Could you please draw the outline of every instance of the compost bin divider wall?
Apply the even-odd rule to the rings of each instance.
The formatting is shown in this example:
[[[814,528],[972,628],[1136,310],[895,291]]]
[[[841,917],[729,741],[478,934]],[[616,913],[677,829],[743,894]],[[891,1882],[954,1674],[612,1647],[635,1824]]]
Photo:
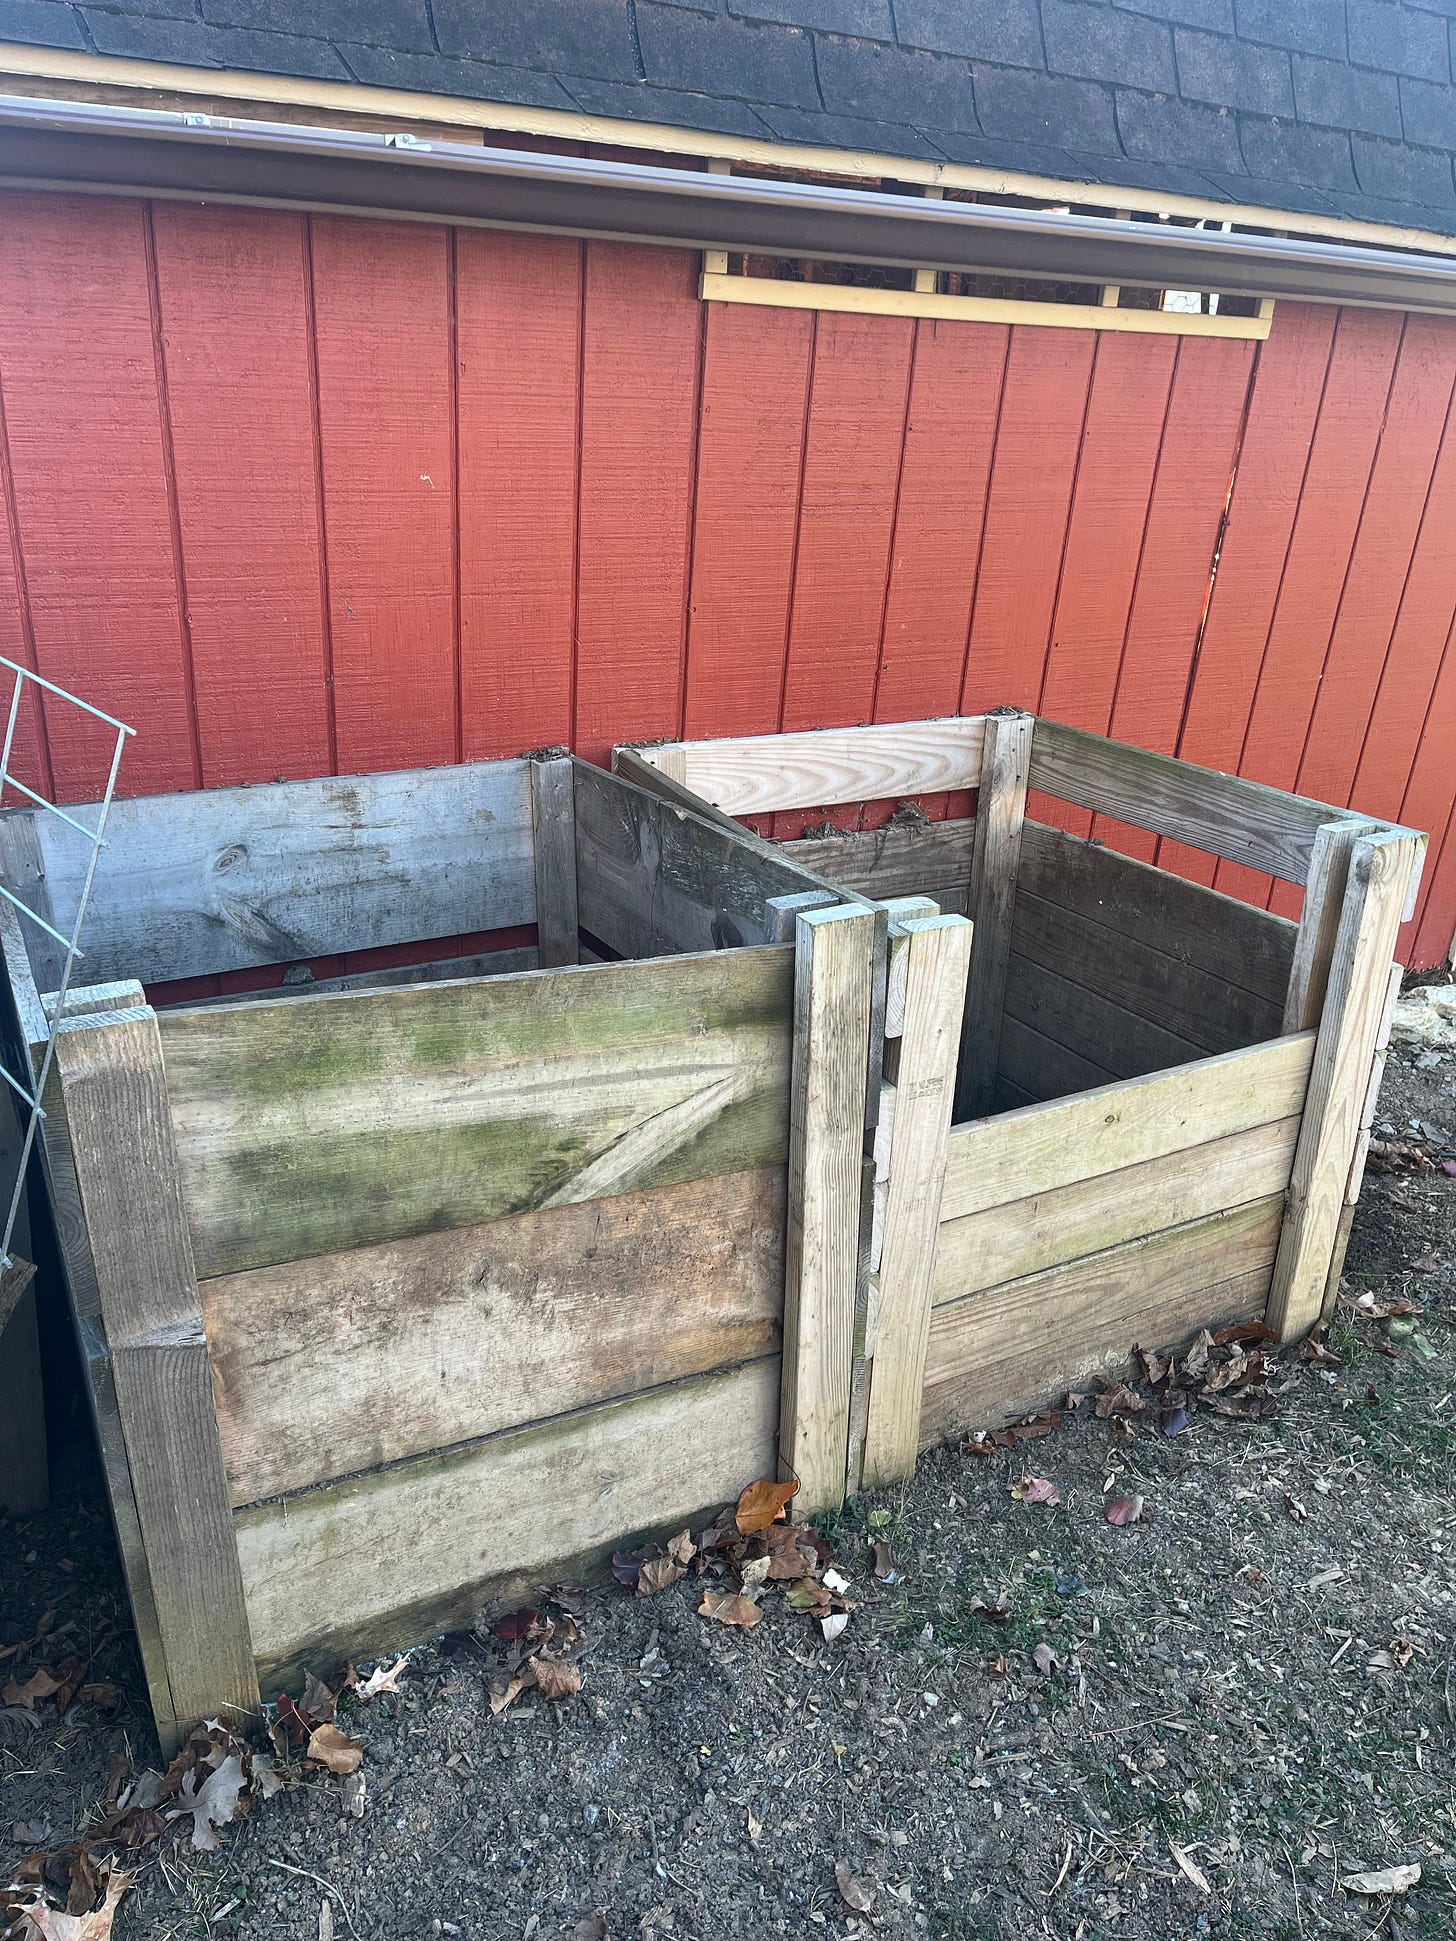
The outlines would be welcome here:
[[[1004,709],[983,718],[643,748],[634,759],[664,768],[685,801],[697,793],[722,814],[762,816],[975,792],[974,815],[933,823],[898,809],[886,826],[787,842],[784,852],[866,895],[892,895],[967,911],[976,925],[957,1081],[956,1117],[928,1171],[907,1104],[914,1032],[886,1037],[863,1351],[868,1436],[847,1450],[847,1487],[908,1475],[918,1446],[1016,1418],[1143,1346],[1171,1345],[1205,1325],[1262,1317],[1285,1336],[1309,1329],[1333,1299],[1360,1179],[1389,1016],[1394,938],[1415,897],[1425,839],[1413,832]],[[1307,888],[1298,926],[1086,840],[1128,826]],[[895,959],[905,925],[891,924],[891,1015],[931,1016],[931,985],[954,978],[918,952]],[[907,1172],[919,1217],[912,1226],[888,1217]],[[1066,819],[1075,834],[1027,817],[1027,797]]]

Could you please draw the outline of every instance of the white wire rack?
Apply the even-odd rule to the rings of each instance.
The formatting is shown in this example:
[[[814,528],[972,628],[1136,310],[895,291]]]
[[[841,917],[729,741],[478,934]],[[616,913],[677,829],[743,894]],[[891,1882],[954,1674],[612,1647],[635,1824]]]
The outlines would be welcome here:
[[[100,852],[106,847],[105,830],[126,741],[135,730],[73,694],[1,655],[0,667],[15,677],[0,758],[0,802],[11,788],[41,810],[56,817],[88,842],[89,848],[77,906],[69,934],[65,934],[2,883],[0,896],[62,948],[65,953],[58,989],[48,1015],[45,1049],[31,1090],[0,1061],[0,1076],[27,1108],[25,1128],[0,1251],[0,1269],[12,1266],[10,1245],[25,1188],[26,1175],[38,1128],[46,1116],[42,1103],[52,1065],[56,1034],[63,1019],[74,966],[84,955],[79,944]],[[80,710],[115,732],[105,789],[99,803],[95,826],[91,827],[19,780],[9,769],[21,706],[28,684]]]

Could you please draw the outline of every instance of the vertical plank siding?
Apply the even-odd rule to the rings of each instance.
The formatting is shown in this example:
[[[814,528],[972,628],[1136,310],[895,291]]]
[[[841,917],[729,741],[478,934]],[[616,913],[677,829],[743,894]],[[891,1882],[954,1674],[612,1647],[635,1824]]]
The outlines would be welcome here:
[[[4,191],[0,209],[0,648],[137,724],[121,785],[134,793],[487,758],[561,743],[600,761],[615,741],[888,721],[1007,703],[1432,831],[1426,882],[1401,950],[1422,965],[1444,957],[1456,913],[1452,740],[1456,733],[1456,577],[1448,539],[1456,513],[1456,323],[1280,302],[1267,343],[1096,338],[1090,333],[702,305],[691,253],[409,224]],[[18,757],[25,777],[75,802],[97,792],[102,739],[61,717],[27,722]],[[1092,833],[1132,854],[1293,915],[1264,877],[1097,818]],[[832,812],[849,827],[884,821],[885,803]],[[1087,816],[1047,803],[1040,813],[1084,833]],[[791,836],[823,814],[802,809],[774,830]]]

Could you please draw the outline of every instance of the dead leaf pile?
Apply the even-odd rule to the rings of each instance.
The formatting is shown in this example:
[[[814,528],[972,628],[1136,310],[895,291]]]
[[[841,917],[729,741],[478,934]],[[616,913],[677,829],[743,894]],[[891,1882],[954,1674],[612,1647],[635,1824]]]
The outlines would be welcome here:
[[[524,1693],[533,1689],[545,1700],[565,1700],[582,1689],[580,1661],[594,1642],[580,1625],[581,1612],[562,1591],[544,1600],[541,1607],[528,1607],[506,1614],[491,1627],[487,1649],[492,1661],[489,1682],[489,1703],[492,1716],[500,1716]]]
[[[642,1597],[655,1595],[692,1573],[707,1580],[697,1614],[727,1626],[750,1628],[760,1622],[769,1590],[779,1587],[789,1608],[818,1620],[825,1637],[831,1641],[843,1630],[854,1607],[845,1596],[850,1581],[834,1568],[833,1550],[814,1528],[788,1522],[788,1506],[798,1485],[761,1479],[746,1486],[734,1508],[724,1510],[696,1539],[686,1529],[664,1547],[654,1544],[614,1554],[611,1565],[616,1580]],[[876,1569],[893,1570],[888,1544],[876,1550]]]
[[[68,1650],[23,1674],[16,1669],[0,1688],[0,1704],[10,1716],[28,1721],[37,1717],[36,1705],[53,1701],[57,1716],[64,1717],[77,1701],[93,1705],[108,1716],[119,1708],[123,1696],[117,1686],[106,1681],[90,1680],[87,1675],[98,1654],[116,1635],[108,1627],[86,1656]],[[26,1660],[43,1641],[53,1650],[65,1633],[75,1628],[68,1624],[53,1632],[55,1614],[52,1610],[43,1617],[33,1638],[0,1651],[0,1659]]]
[[[1051,1410],[1026,1417],[1020,1422],[1005,1428],[973,1435],[967,1443],[967,1453],[988,1456],[1015,1449],[1023,1442],[1049,1436],[1062,1426],[1062,1416],[1059,1411]]]
[[[48,1941],[108,1941],[117,1906],[134,1878],[93,1855],[84,1843],[76,1843],[52,1853],[30,1855],[21,1861],[9,1886],[0,1888],[0,1941],[33,1941],[37,1935]]]

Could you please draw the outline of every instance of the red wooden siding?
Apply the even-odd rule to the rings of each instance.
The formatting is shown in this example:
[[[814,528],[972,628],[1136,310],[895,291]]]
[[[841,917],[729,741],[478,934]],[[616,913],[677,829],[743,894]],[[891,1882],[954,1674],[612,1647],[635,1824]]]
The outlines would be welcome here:
[[[1267,344],[1152,338],[701,305],[689,253],[281,213],[4,193],[0,211],[0,648],[136,723],[122,786],[133,792],[511,754],[561,741],[601,760],[615,740],[887,720],[1008,702],[1432,830],[1425,889],[1402,944],[1423,965],[1443,956],[1456,920],[1456,551],[1456,322],[1280,304]],[[22,772],[71,801],[99,785],[100,740],[57,712],[25,737]],[[1161,861],[1283,909],[1290,900],[1266,881],[1163,843]],[[1101,823],[1094,833],[1144,857],[1158,846],[1137,832]]]

